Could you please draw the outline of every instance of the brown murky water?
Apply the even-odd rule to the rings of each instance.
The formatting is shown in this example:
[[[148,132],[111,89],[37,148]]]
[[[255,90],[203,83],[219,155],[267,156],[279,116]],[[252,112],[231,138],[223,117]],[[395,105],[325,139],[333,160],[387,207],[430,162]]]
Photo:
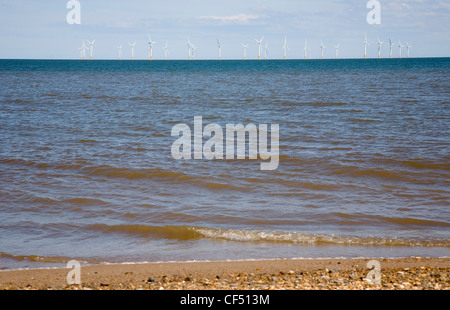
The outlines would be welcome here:
[[[0,129],[0,263],[3,268],[59,265],[73,258],[88,262],[203,260],[290,257],[448,256],[450,245],[450,59],[303,61],[172,61],[166,62],[122,61],[0,61]],[[171,154],[173,126],[182,122],[194,129],[194,116],[203,116],[203,126],[210,124],[280,124],[280,164],[274,171],[260,171],[261,160],[174,160]]]

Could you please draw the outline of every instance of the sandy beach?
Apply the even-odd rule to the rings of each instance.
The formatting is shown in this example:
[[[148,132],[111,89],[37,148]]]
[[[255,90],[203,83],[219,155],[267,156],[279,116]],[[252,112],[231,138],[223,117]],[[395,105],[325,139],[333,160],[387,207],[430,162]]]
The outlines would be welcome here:
[[[429,258],[411,257],[387,259],[383,258],[365,259],[292,259],[233,261],[192,262],[141,263],[137,264],[112,264],[81,266],[80,271],[81,284],[67,284],[67,275],[71,269],[67,268],[10,270],[0,271],[0,290],[7,290],[200,290],[360,290],[364,289],[389,290],[450,290],[450,258]],[[367,266],[370,259],[379,261],[381,280],[378,284],[367,279],[371,271]]]

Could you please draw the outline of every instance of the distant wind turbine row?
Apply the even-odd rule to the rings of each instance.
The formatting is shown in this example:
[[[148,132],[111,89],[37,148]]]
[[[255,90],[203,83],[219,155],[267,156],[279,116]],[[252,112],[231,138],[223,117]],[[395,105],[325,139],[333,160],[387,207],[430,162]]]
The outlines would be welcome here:
[[[83,40],[82,45],[79,49],[81,54],[81,59],[86,59],[86,50],[89,49],[90,60],[91,59],[92,61],[93,57],[93,46],[96,40],[93,40],[91,43],[88,39],[87,41],[89,45],[89,48],[86,46]]]
[[[87,40],[89,47],[82,41],[82,46],[79,48],[81,60],[86,59],[86,50],[89,50],[89,58],[93,60],[93,47],[96,40],[91,41]],[[188,36],[187,38],[188,56],[188,60],[194,60],[197,47],[191,42]],[[402,58],[402,49],[406,47],[407,49],[407,58],[409,58],[412,46],[407,41],[405,46],[399,41],[398,47],[399,49],[399,58]],[[153,61],[153,45],[158,44],[151,39],[150,35],[148,35],[149,42],[148,59]],[[264,35],[259,39],[255,39],[258,46],[258,60],[260,60],[262,54]],[[304,59],[307,59],[309,54],[309,59],[311,59],[311,51],[308,45],[307,39],[305,37],[304,55]],[[366,33],[363,41],[364,47],[363,59],[367,59],[367,48],[369,44]],[[284,59],[287,60],[287,51],[290,50],[287,43],[287,37],[285,36],[284,44],[281,46],[284,51]],[[134,60],[136,40],[135,42],[129,44],[131,48],[131,60]],[[389,37],[389,58],[392,58],[393,47],[395,45]],[[164,53],[164,59],[167,60],[169,52],[168,49],[168,40],[163,47]],[[383,41],[378,38],[378,58],[381,58],[381,53]],[[242,42],[242,44],[244,55],[243,59],[247,60],[247,49],[249,45]],[[219,56],[220,61],[222,58],[222,46],[218,38],[217,40]],[[324,52],[326,47],[322,40],[320,45],[321,53],[321,59],[324,59]],[[118,52],[118,59],[122,60],[122,53],[123,43],[119,46],[117,46]],[[340,42],[335,46],[335,56],[337,60],[339,57],[339,52]],[[267,59],[268,55],[268,43],[267,41],[264,50],[264,59]]]

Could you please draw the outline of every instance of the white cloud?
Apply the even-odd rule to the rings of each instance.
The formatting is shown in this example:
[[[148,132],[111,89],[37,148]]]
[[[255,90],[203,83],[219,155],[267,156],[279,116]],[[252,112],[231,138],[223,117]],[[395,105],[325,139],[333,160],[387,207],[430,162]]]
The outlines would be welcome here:
[[[440,1],[439,4],[439,6],[443,8],[450,9],[450,3],[448,2]]]
[[[119,21],[109,25],[113,28],[120,28],[127,29],[132,28],[136,25],[134,23],[122,21]]]
[[[247,24],[252,20],[256,20],[266,16],[260,15],[259,15],[237,14],[239,15],[225,16],[203,16],[199,17],[200,19],[215,20],[220,21],[224,23],[232,23]]]
[[[399,11],[405,10],[403,9],[410,10],[412,6],[406,3],[397,2],[393,2],[388,4],[388,8],[391,9]]]

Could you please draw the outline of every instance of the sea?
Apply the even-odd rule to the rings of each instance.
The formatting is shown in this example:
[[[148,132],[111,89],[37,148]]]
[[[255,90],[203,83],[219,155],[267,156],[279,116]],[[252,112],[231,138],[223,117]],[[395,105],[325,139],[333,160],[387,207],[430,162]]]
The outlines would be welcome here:
[[[450,58],[404,58],[400,59],[282,60],[153,60],[0,60],[0,269],[65,267],[68,261],[76,260],[83,264],[312,258],[401,257],[450,257]],[[172,148],[189,152],[188,144],[175,146],[182,134],[173,128],[181,123],[192,131],[184,137],[194,145],[195,117],[201,117],[200,134],[209,124],[226,132],[227,125],[253,125],[260,131],[267,124],[267,149],[276,150],[270,125],[279,125],[277,166],[271,170],[261,170],[264,157],[250,158],[250,133],[244,142],[247,156],[227,158],[174,158]],[[214,136],[199,137],[204,145]],[[221,150],[218,142],[213,150]]]

